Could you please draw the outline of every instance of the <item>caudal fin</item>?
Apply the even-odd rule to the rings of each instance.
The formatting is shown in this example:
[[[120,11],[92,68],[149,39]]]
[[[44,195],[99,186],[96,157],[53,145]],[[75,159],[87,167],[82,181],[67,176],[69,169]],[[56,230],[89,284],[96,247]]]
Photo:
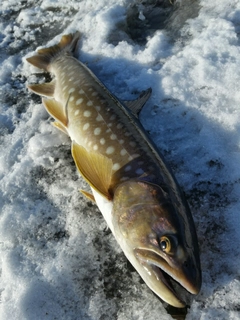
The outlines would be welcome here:
[[[63,35],[60,42],[57,44],[48,48],[45,48],[37,50],[37,54],[33,56],[26,59],[27,61],[36,67],[48,71],[49,67],[49,66],[54,59],[58,56],[64,52],[66,52],[73,53],[76,47],[80,37],[80,34],[81,33],[77,32],[73,34]]]

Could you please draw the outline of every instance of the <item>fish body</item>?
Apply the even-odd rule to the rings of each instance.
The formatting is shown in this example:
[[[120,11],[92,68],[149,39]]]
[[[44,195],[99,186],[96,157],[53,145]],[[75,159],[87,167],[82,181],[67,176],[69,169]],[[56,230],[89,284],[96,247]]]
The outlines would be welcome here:
[[[166,164],[162,156],[146,134],[138,119],[138,114],[150,95],[151,89],[146,90],[136,101],[122,103],[116,98],[85,65],[72,56],[80,37],[79,33],[62,37],[60,43],[52,47],[38,50],[38,54],[26,59],[30,63],[55,75],[54,79],[51,83],[30,85],[29,89],[43,96],[43,104],[49,113],[55,119],[54,126],[68,134],[72,141],[72,153],[76,166],[83,177],[91,186],[93,194],[82,192],[96,202],[115,237],[127,257],[150,288],[161,298],[168,303],[181,308],[186,304],[173,287],[170,281],[179,283],[182,287],[193,294],[197,294],[201,285],[201,274],[198,244],[194,223],[188,206],[171,171]],[[169,281],[169,277],[174,280]]]

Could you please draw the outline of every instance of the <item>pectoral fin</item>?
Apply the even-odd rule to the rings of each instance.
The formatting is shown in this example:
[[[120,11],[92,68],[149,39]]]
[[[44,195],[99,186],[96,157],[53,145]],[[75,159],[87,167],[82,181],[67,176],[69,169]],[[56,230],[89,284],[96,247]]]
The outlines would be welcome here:
[[[56,121],[60,123],[60,124],[56,125],[60,130],[60,126],[64,128],[64,127],[66,128],[68,124],[68,119],[66,113],[66,108],[64,108],[62,104],[54,99],[49,99],[43,98],[42,101],[47,111]]]
[[[93,194],[90,193],[81,189],[80,192],[88,199],[95,203],[96,202],[94,197]]]
[[[111,196],[109,192],[112,174],[112,160],[104,156],[99,153],[92,152],[88,152],[85,148],[79,145],[73,141],[72,146],[72,155],[74,159],[76,165],[78,169],[81,174],[90,185],[94,189],[99,193],[108,199],[111,199]]]

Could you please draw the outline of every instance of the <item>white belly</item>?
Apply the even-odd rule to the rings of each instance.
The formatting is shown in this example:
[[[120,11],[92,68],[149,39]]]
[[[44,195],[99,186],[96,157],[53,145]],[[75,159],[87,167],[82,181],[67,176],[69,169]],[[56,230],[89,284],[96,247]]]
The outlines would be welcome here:
[[[115,234],[112,222],[112,212],[113,202],[108,200],[92,188],[91,188],[97,205],[99,209],[104,217],[108,225],[115,237],[116,237]]]

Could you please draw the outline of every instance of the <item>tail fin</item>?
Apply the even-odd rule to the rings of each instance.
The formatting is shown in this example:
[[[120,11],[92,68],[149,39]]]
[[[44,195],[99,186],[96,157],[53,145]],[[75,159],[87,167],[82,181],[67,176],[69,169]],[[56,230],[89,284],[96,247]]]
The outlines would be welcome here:
[[[80,38],[80,34],[81,33],[77,32],[74,34],[63,35],[60,42],[58,44],[48,48],[39,49],[37,52],[38,54],[35,55],[26,59],[27,61],[36,67],[48,71],[49,67],[49,66],[54,59],[62,53],[65,52],[73,53],[76,48],[78,42]]]

